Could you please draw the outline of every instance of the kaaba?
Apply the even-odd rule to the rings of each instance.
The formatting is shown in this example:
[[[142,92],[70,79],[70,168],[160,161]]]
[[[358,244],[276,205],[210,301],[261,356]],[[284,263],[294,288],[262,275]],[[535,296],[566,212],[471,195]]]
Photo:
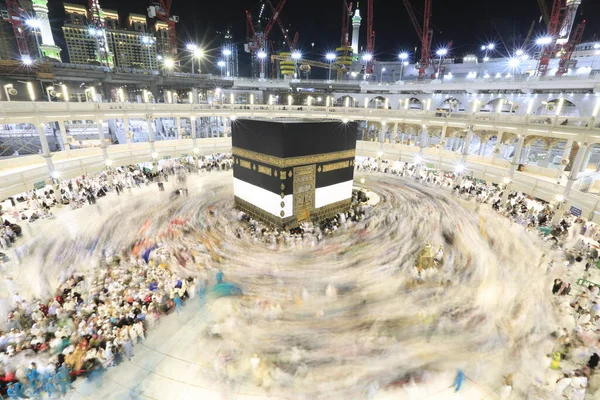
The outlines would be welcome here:
[[[313,221],[317,222],[348,210],[351,204],[358,126],[356,122],[296,120],[289,119],[275,120],[249,119],[236,119],[232,126],[232,152],[234,159],[233,178],[234,198],[236,207],[262,222],[279,227],[294,227],[303,222]]]

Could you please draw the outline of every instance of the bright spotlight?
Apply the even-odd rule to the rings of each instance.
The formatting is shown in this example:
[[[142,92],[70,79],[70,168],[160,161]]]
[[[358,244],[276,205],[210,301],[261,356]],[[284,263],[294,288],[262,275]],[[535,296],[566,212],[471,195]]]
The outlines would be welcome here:
[[[503,183],[506,185],[508,185],[511,181],[512,180],[508,177],[504,177],[503,179]]]
[[[328,53],[327,55],[326,53],[326,58],[328,61],[332,61],[336,59],[336,54],[334,53]]]
[[[31,19],[26,20],[26,24],[30,27],[39,29],[42,25],[41,21],[38,19],[33,18]]]
[[[27,66],[31,66],[33,64],[33,60],[29,55],[26,55],[22,56],[22,63]]]
[[[420,164],[422,163],[423,159],[420,155],[416,155],[414,159],[414,163],[416,164]]]
[[[403,52],[399,54],[399,59],[405,61],[403,60],[407,60],[409,58],[409,54],[407,52]]]
[[[193,52],[197,50],[198,48],[199,47],[195,44],[194,44],[191,43],[186,45],[186,49]]]
[[[267,53],[264,51],[262,50],[257,53],[257,57],[262,60],[263,60],[267,57]]]
[[[350,121],[346,118],[345,118],[341,120],[343,121],[342,122],[345,124],[349,122]]]
[[[524,51],[521,49],[517,49],[515,53],[516,56],[519,57],[523,55],[524,55]]]
[[[378,157],[380,158],[383,157],[383,152],[382,151],[378,151],[377,156]]]
[[[542,37],[537,39],[536,42],[537,45],[548,45],[552,43],[553,39],[552,37],[548,36],[544,37]]]
[[[458,164],[455,168],[455,174],[460,174],[464,172],[465,170],[465,166],[462,164]]]
[[[53,172],[52,170],[51,177],[54,179],[59,179],[61,174],[60,173],[59,171],[55,170]]]
[[[232,53],[233,52],[229,49],[224,49],[223,52],[222,52],[224,56],[230,56]]]
[[[444,48],[437,50],[436,53],[438,56],[442,57],[447,55],[448,54],[448,50]]]
[[[562,195],[556,195],[555,200],[560,203],[564,202],[565,201],[565,197]]]
[[[365,182],[365,178],[361,178],[360,181],[361,184],[364,184]]]
[[[368,53],[362,56],[362,60],[366,62],[368,62],[372,61],[373,57],[373,55]]]
[[[175,64],[175,61],[171,58],[165,58],[164,60],[164,64],[165,68],[170,69],[174,68]]]
[[[226,65],[225,61],[218,61],[217,65],[220,67],[225,67]]]
[[[231,121],[235,121],[237,118],[238,117],[234,115],[230,117]]]
[[[515,68],[519,67],[520,63],[520,60],[517,58],[511,58],[508,63],[510,68]]]
[[[153,159],[157,159],[158,157],[158,153],[154,152],[150,154],[152,155],[151,156]]]
[[[300,60],[302,58],[302,54],[300,52],[296,51],[291,54],[291,58],[294,60]]]
[[[491,43],[487,45],[487,49],[490,50],[494,50],[495,48],[495,44],[493,43]]]

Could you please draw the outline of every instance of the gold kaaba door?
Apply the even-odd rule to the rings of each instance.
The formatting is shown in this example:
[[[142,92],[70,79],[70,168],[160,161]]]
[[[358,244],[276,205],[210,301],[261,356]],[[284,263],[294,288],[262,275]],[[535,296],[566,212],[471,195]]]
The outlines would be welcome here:
[[[316,165],[314,165],[295,167],[293,171],[293,187],[294,209],[294,215],[299,223],[300,222],[310,220],[310,216],[315,207],[315,203]]]

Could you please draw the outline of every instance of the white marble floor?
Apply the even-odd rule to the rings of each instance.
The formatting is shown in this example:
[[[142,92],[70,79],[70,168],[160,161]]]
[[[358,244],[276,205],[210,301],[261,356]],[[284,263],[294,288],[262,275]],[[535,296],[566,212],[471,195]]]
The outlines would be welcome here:
[[[263,389],[248,385],[237,384],[232,387],[225,387],[218,381],[212,365],[199,364],[200,354],[203,350],[201,336],[206,325],[207,317],[210,307],[221,307],[226,300],[219,300],[211,305],[201,306],[198,299],[191,299],[179,315],[172,314],[161,319],[158,325],[149,331],[146,341],[135,346],[133,359],[107,370],[102,377],[92,381],[80,379],[74,383],[74,390],[67,395],[67,400],[98,399],[114,400],[129,399],[177,400],[252,400],[298,398],[292,393],[268,393]],[[491,390],[471,381],[467,380],[459,393],[455,393],[449,387],[454,377],[450,374],[435,377],[430,383],[411,390],[402,388],[386,391],[380,390],[373,399],[390,400],[418,400],[422,399],[435,400],[451,399],[466,400],[493,399],[498,397]],[[367,398],[365,394],[357,393],[356,399]]]

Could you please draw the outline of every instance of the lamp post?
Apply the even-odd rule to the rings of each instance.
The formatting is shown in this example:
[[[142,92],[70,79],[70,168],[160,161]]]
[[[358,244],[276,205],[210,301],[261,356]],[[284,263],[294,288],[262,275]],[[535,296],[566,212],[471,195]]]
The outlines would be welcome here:
[[[221,78],[223,78],[223,69],[226,65],[226,62],[222,60],[219,60],[217,64],[220,68]]]
[[[386,69],[384,66],[382,69],[381,67],[380,74],[380,85],[382,82],[383,73],[387,70]]]
[[[400,80],[401,82],[403,78],[403,72],[405,64],[409,63],[406,60],[408,59],[409,55],[407,52],[403,52],[399,54],[399,58],[401,61]]]
[[[147,46],[148,54],[148,68],[151,72],[152,70],[152,65],[151,46],[155,43],[155,39],[151,37],[147,36],[143,36],[142,39],[142,43]]]
[[[332,64],[333,62],[336,58],[336,54],[334,53],[328,53],[327,55],[326,53],[326,58],[329,62],[328,80],[331,81]]]
[[[200,59],[204,56],[204,52],[197,45],[193,44],[188,44],[187,46],[186,44],[186,49],[191,52],[192,70],[192,74],[196,73],[195,72],[194,63],[194,59],[198,57],[198,72],[200,75],[201,71],[201,63]]]
[[[164,58],[163,63],[164,69],[168,71],[172,70],[174,68],[175,64],[174,60],[171,58]]]
[[[300,52],[296,51],[294,51],[291,56],[295,63],[295,78],[298,78],[299,74],[298,73],[298,61],[302,59],[302,55]]]
[[[260,64],[260,68],[259,75],[261,79],[264,79],[265,75],[264,68],[264,62],[267,57],[267,53],[263,50],[260,50],[257,54]]]
[[[367,68],[368,64],[372,61],[374,55],[367,53],[362,56],[362,60],[364,63],[364,67],[365,71],[364,76],[365,80],[367,80]]]
[[[437,76],[438,79],[442,79],[444,77],[442,76],[441,75],[441,69],[443,57],[444,57],[447,55],[448,51],[447,49],[439,49],[436,53],[439,57],[439,62]]]
[[[495,44],[493,43],[489,43],[489,44],[481,46],[481,50],[485,52],[484,55],[484,61],[489,60],[488,53],[489,52],[494,50],[495,48]]]
[[[231,49],[227,48],[224,48],[222,52],[223,56],[225,57],[226,75],[228,77],[233,74],[230,73],[230,61],[229,57],[233,54],[232,53]]]
[[[40,46],[38,35],[38,30],[41,34],[41,29],[42,25],[41,21],[38,19],[33,18],[31,19],[26,20],[26,24],[31,28],[34,34],[35,38],[36,45],[38,52],[38,56],[41,60],[42,56],[42,52]]]

